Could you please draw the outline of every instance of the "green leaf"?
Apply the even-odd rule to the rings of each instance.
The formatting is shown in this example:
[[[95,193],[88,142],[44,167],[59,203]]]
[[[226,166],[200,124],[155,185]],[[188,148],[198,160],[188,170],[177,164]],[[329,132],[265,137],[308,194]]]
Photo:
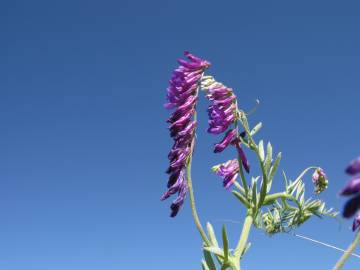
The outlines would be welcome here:
[[[252,243],[248,242],[245,247],[240,257],[240,258],[243,257],[246,252],[250,249],[251,245],[251,244]]]
[[[257,179],[252,178],[252,202],[255,208],[256,206],[257,208]]]
[[[223,249],[224,253],[224,257],[225,261],[228,261],[229,255],[229,245],[227,236],[226,229],[225,225],[223,225],[222,230]]]
[[[249,202],[247,200],[243,195],[238,192],[234,190],[232,192],[237,199],[246,207],[249,208],[250,206]]]
[[[272,146],[270,142],[268,142],[267,147],[267,152],[265,160],[265,167],[264,165],[266,173],[268,174],[272,161],[272,155],[273,151]]]
[[[283,169],[282,173],[283,177],[286,190],[287,194],[288,192],[288,180],[285,172]],[[270,177],[272,174],[271,172]]]
[[[262,123],[260,122],[251,130],[250,135],[253,136],[262,128]]]
[[[267,193],[267,183],[265,179],[263,179],[260,192],[259,204],[258,204],[259,206],[257,207],[261,207],[262,203],[263,204],[265,197]]]
[[[210,252],[205,250],[203,250],[204,257],[209,270],[216,270],[216,267],[214,261]]]
[[[271,183],[276,173],[280,163],[282,157],[282,153],[280,152],[279,152],[273,165],[270,169],[269,176],[269,180]],[[285,172],[283,172],[284,178],[287,181],[286,177]]]
[[[264,143],[262,139],[259,143],[258,148],[258,153],[261,161],[263,162],[265,157],[264,148]]]
[[[203,247],[204,250],[209,251],[209,252],[221,257],[224,258],[224,253],[222,249],[218,247],[210,246],[212,247]]]
[[[214,230],[211,224],[208,222],[206,225],[211,244],[216,247],[218,247],[219,246],[215,235]]]
[[[202,259],[202,270],[210,270],[210,269],[204,259]]]

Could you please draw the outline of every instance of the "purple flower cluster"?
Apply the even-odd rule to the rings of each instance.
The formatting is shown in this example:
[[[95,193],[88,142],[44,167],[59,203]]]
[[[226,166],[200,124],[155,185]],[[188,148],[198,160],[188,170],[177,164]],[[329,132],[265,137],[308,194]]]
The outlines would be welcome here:
[[[178,196],[172,203],[171,208],[171,217],[175,217],[177,214],[185,199],[188,187],[187,188],[186,168],[188,159],[192,154],[194,145],[195,131],[197,123],[193,118],[195,112],[195,108],[198,97],[198,87],[202,76],[205,69],[209,67],[210,63],[195,56],[186,51],[185,54],[189,61],[178,59],[179,66],[173,73],[167,89],[167,98],[168,102],[164,107],[175,110],[167,121],[169,124],[170,135],[174,141],[173,146],[168,156],[170,165],[166,172],[170,175],[167,185],[167,190],[160,199],[165,200],[177,192]]]
[[[352,178],[348,182],[344,188],[340,193],[340,195],[347,196],[353,195],[353,197],[346,203],[343,211],[343,215],[345,218],[349,218],[355,215],[353,223],[353,231],[360,227],[360,156],[351,162],[351,164],[347,167],[346,171]]]
[[[208,132],[215,135],[220,134],[227,131],[223,139],[219,143],[215,144],[214,150],[215,154],[221,152],[231,144],[235,146],[238,152],[238,155],[242,161],[242,165],[248,173],[250,169],[249,163],[241,146],[241,142],[237,135],[237,131],[235,128],[229,129],[230,126],[237,121],[237,111],[236,96],[231,88],[229,88],[220,83],[215,82],[207,88],[207,98],[212,102],[208,109],[209,121],[209,125]],[[246,134],[242,134],[243,138]],[[235,180],[229,182],[233,183]]]
[[[207,98],[212,102],[208,109],[209,121],[209,125],[208,132],[212,134],[220,134],[226,131],[232,123],[234,123],[236,119],[236,108],[237,110],[236,102],[236,97],[234,94],[232,89],[225,86],[219,83],[218,83],[213,86],[208,88],[207,94]],[[233,137],[236,135],[231,133]],[[226,134],[229,135],[230,133]]]
[[[213,167],[212,170],[219,176],[223,178],[223,184],[225,188],[229,189],[234,182],[235,182],[239,172],[239,164],[237,159],[233,159],[228,161],[224,163]]]

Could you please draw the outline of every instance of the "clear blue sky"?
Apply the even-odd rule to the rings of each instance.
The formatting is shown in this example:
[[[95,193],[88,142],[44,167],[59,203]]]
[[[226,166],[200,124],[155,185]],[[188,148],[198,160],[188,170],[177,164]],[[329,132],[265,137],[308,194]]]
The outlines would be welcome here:
[[[178,58],[186,49],[212,62],[211,72],[221,81],[234,88],[242,107],[247,110],[253,107],[255,98],[261,99],[261,107],[250,119],[252,124],[263,120],[264,127],[258,138],[270,139],[276,151],[283,151],[282,167],[292,179],[307,165],[320,165],[327,170],[330,180],[329,190],[322,196],[331,206],[341,210],[344,201],[336,195],[347,179],[343,171],[350,160],[360,154],[359,140],[360,62],[360,5],[358,1],[246,1],[239,0],[219,1],[67,1],[3,1],[0,5],[0,125],[0,270],[41,270],[200,269],[201,243],[192,221],[188,201],[176,219],[168,218],[170,201],[160,203],[159,199],[166,186],[167,154],[171,145],[165,121],[169,113],[163,107],[167,82]],[[211,221],[219,234],[223,219],[241,220],[245,213],[236,200],[223,188],[219,179],[210,172],[210,166],[233,157],[233,152],[229,150],[219,155],[212,154],[211,146],[218,139],[206,133],[206,100],[199,103],[200,124],[193,168],[193,180],[201,219]],[[336,251],[287,235],[268,237],[262,232],[253,230],[250,239],[253,245],[243,262],[243,269],[330,269],[341,254]],[[297,231],[302,234],[345,248],[354,235],[348,230],[351,222],[313,219]],[[230,236],[230,244],[234,247],[241,224],[227,224]],[[352,258],[344,269],[351,270],[360,269],[360,259]],[[278,176],[273,190],[280,191],[282,180]]]

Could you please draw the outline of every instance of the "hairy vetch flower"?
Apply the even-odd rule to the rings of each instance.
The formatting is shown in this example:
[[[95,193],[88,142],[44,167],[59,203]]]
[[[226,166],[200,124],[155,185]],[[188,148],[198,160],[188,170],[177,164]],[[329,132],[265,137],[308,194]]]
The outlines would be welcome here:
[[[238,160],[234,159],[235,160],[230,160],[222,164],[217,165],[212,168],[213,171],[219,176],[223,178],[223,183],[224,187],[228,189],[235,182],[239,172],[239,165]]]
[[[328,186],[328,180],[326,175],[323,169],[321,168],[317,168],[313,174],[312,176],[312,180],[314,184],[314,190],[316,194],[323,192]]]
[[[175,110],[167,121],[169,124],[170,135],[174,141],[173,146],[168,156],[170,165],[166,172],[170,175],[167,186],[168,189],[160,200],[164,200],[177,192],[178,196],[173,202],[171,206],[171,217],[175,217],[182,205],[186,196],[187,190],[187,181],[185,172],[189,158],[192,154],[194,146],[195,131],[197,123],[194,119],[195,108],[198,97],[198,90],[201,78],[205,69],[209,67],[210,63],[195,56],[186,51],[185,54],[189,61],[178,59],[179,66],[173,73],[167,89],[167,101],[166,108]]]
[[[219,83],[218,83],[213,86],[210,86],[207,91],[207,97],[212,103],[208,108],[209,122],[208,120],[209,125],[208,132],[215,135],[220,134],[226,131],[229,127],[236,119],[236,97],[234,94],[232,89],[225,86]]]
[[[354,176],[347,183],[343,190],[342,190],[339,195],[348,196],[354,195],[350,200],[348,200],[344,207],[343,214],[344,218],[350,218],[356,214],[353,223],[353,231],[360,227],[360,157],[356,158],[358,159],[353,160],[349,166],[347,167],[346,171],[349,175]]]
[[[216,144],[215,143],[214,152],[217,153],[222,152],[236,137],[236,133],[237,133],[236,129],[230,129],[226,134],[222,141]]]
[[[178,177],[177,175],[176,181],[173,185],[169,187],[169,189],[162,195],[161,200],[164,200],[176,193],[178,193],[178,197],[173,201],[170,208],[171,208],[171,217],[175,217],[177,214],[185,199],[188,187],[187,184],[187,179],[186,179],[184,170],[181,170]]]

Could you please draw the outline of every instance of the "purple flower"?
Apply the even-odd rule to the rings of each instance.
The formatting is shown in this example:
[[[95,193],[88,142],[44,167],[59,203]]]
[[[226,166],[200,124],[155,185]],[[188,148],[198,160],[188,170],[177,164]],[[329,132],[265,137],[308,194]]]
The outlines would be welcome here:
[[[236,97],[234,94],[232,89],[225,86],[219,83],[207,89],[207,98],[213,103],[208,107],[209,122],[208,120],[209,125],[208,132],[212,134],[219,134],[225,132],[229,127],[236,119]]]
[[[240,139],[236,138],[232,143],[236,147],[238,154],[239,157],[241,161],[242,165],[247,173],[251,172],[250,171],[250,164],[241,146],[241,142]]]
[[[360,208],[360,194],[356,196],[347,201],[347,202],[344,207],[343,214],[343,215],[345,218],[349,218],[353,216]]]
[[[348,167],[346,169],[346,173],[348,173],[350,175],[354,175],[360,173],[360,156],[358,157],[352,161]]]
[[[215,144],[214,152],[217,153],[221,152],[233,141],[236,136],[236,129],[232,129],[228,131],[223,139],[220,143]]]
[[[340,195],[346,196],[348,195],[352,195],[357,193],[360,192],[360,175],[353,177],[346,185],[344,189],[340,192]]]
[[[167,104],[164,106],[169,109],[175,109],[167,121],[169,124],[170,135],[174,140],[174,144],[168,156],[170,164],[166,172],[169,176],[167,187],[168,188],[161,198],[162,201],[177,193],[178,195],[171,205],[171,217],[175,217],[182,205],[186,196],[188,187],[185,172],[189,158],[192,154],[197,123],[194,119],[195,108],[198,98],[198,90],[201,78],[205,69],[209,67],[210,63],[195,56],[187,52],[184,53],[188,60],[178,59],[179,66],[173,73],[167,89]]]
[[[344,218],[349,218],[353,216],[357,213],[354,219],[353,224],[353,231],[360,227],[360,156],[350,163],[350,165],[346,168],[346,172],[350,175],[354,176],[346,185],[339,194],[344,196],[353,195],[353,197],[349,200],[347,202],[344,207],[343,214]]]
[[[162,195],[161,200],[164,200],[168,198],[172,195],[176,193],[178,193],[178,197],[173,201],[170,208],[171,208],[171,212],[170,217],[175,217],[176,216],[184,201],[185,200],[188,187],[187,184],[187,179],[186,179],[184,170],[181,170],[179,174],[176,179],[175,183],[172,184],[166,192]]]
[[[238,160],[234,159],[235,160],[230,160],[222,164],[213,167],[212,170],[219,176],[223,178],[223,184],[226,189],[230,188],[231,186],[235,181],[238,175],[239,171],[239,165]]]
[[[316,169],[312,176],[312,180],[314,184],[314,190],[316,194],[323,192],[328,186],[328,180],[326,175],[323,169],[319,167],[319,168]]]
[[[358,211],[354,219],[352,228],[354,232],[357,228],[359,228],[360,226],[360,211]]]

